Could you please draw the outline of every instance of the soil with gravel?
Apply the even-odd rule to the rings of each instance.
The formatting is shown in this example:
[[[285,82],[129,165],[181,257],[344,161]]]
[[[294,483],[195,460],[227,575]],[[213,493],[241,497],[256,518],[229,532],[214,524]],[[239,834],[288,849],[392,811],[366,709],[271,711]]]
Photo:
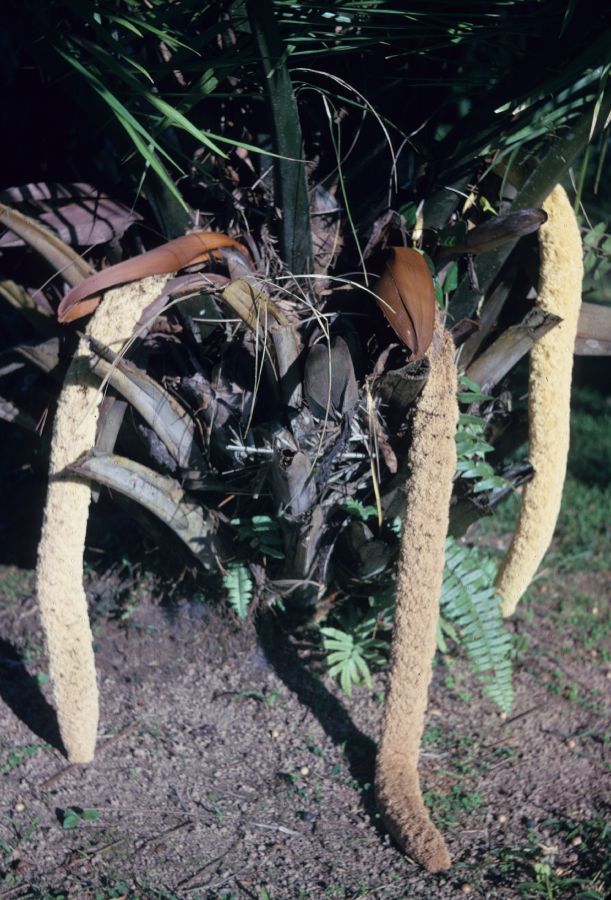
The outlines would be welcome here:
[[[610,786],[604,756],[605,701],[611,677],[604,653],[591,642],[576,642],[563,617],[576,595],[592,607],[584,611],[594,620],[602,615],[600,599],[608,588],[602,576],[580,572],[567,578],[562,586],[544,579],[514,624],[519,633],[515,708],[506,720],[484,697],[469,669],[460,661],[435,665],[421,766],[426,796],[448,841],[455,865],[446,875],[429,876],[398,851],[378,823],[371,786],[385,679],[377,674],[373,691],[360,689],[348,700],[331,681],[319,675],[310,651],[270,621],[238,628],[205,603],[182,602],[168,611],[141,589],[120,619],[106,617],[103,603],[92,604],[102,709],[99,748],[95,763],[86,767],[68,766],[62,751],[46,673],[46,660],[32,593],[32,572],[5,565],[0,570],[0,898],[284,898],[539,897],[535,863],[542,860],[556,879],[597,879],[599,846],[587,844],[587,828],[601,819]],[[568,891],[546,896],[579,896]]]

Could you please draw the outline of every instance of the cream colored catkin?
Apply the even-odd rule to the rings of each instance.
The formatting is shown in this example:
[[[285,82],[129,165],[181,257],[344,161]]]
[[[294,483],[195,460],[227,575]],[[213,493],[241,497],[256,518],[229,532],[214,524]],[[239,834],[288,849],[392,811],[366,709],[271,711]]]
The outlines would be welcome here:
[[[83,557],[91,490],[89,484],[62,471],[81,455],[94,447],[101,391],[89,368],[90,350],[85,340],[81,339],[74,358],[68,369],[55,416],[51,449],[49,484],[36,570],[36,594],[49,657],[50,675],[62,739],[71,763],[88,763],[94,758],[99,709],[95,664],[86,598],[83,586]],[[168,275],[154,276],[108,291],[85,332],[118,352],[130,337],[144,310],[160,295]]]
[[[580,308],[583,271],[581,236],[574,212],[564,189],[558,184],[543,205],[549,219],[539,230],[540,262],[537,307],[560,317],[562,321],[535,344],[530,353],[529,397],[528,402],[529,424],[529,458],[534,470],[533,479],[524,486],[518,521],[511,545],[497,578],[496,587],[502,601],[502,612],[505,617],[513,614],[521,597],[532,580],[551,542],[560,508],[569,448],[570,393],[574,349]]]
[[[456,465],[455,433],[458,419],[457,376],[452,338],[438,323],[433,342],[427,354],[431,363],[429,378],[418,400],[413,422],[413,434],[409,457],[410,474],[406,487],[406,507],[397,583],[397,604],[394,624],[389,681],[376,766],[376,797],[382,818],[389,831],[405,852],[432,873],[449,868],[450,857],[443,838],[432,822],[423,801],[418,772],[418,761],[434,653],[444,564],[445,544],[449,521],[449,508]]]

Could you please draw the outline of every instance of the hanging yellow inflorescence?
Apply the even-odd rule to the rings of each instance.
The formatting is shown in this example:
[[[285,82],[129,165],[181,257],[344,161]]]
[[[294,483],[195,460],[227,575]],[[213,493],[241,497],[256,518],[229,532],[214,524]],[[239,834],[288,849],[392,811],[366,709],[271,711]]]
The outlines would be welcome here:
[[[91,490],[87,483],[62,472],[65,468],[94,447],[99,403],[103,394],[89,368],[90,350],[85,340],[80,340],[74,360],[69,367],[56,411],[51,450],[49,485],[37,563],[36,588],[39,607],[49,655],[50,673],[62,739],[70,761],[74,763],[85,763],[92,760],[95,749],[98,715],[98,696],[92,638],[83,583],[83,557]],[[156,275],[108,292],[87,328],[87,334],[118,352],[130,337],[143,312],[160,295],[168,275]]]
[[[539,231],[540,251],[540,270],[537,305],[542,310],[560,317],[562,321],[535,344],[530,354],[529,399],[529,457],[534,469],[534,477],[524,488],[516,531],[506,558],[497,578],[497,589],[502,601],[503,616],[513,615],[520,598],[530,583],[551,542],[560,507],[569,447],[570,392],[573,356],[581,299],[583,272],[581,236],[574,212],[564,189],[558,184],[544,204],[548,219]]]
[[[449,508],[456,465],[455,433],[458,419],[457,377],[452,338],[438,323],[433,342],[427,354],[431,364],[430,376],[418,400],[413,422],[413,436],[409,456],[410,475],[406,488],[406,508],[397,584],[397,603],[393,635],[391,667],[376,768],[376,797],[384,823],[405,852],[433,872],[449,868],[450,859],[444,840],[431,821],[423,801],[417,768],[434,653],[443,573],[445,544],[449,521]]]

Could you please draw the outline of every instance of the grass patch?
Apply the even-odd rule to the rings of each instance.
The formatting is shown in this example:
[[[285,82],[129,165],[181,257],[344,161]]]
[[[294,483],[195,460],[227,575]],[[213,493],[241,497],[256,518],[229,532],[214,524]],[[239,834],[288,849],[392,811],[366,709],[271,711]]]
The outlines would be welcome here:
[[[611,886],[611,826],[601,814],[581,822],[566,818],[545,820],[540,826],[541,834],[529,830],[528,839],[521,846],[514,848],[502,847],[492,851],[485,862],[492,880],[508,885],[522,898],[544,897],[548,900],[602,900],[609,895],[608,891]]]
[[[603,488],[608,487],[611,477],[611,406],[608,398],[591,389],[582,388],[575,391],[573,397],[571,423],[571,443],[568,464],[568,470],[572,476],[586,484],[595,484]]]
[[[425,791],[423,795],[424,802],[431,812],[432,817],[439,828],[443,830],[447,830],[455,826],[463,815],[472,813],[484,804],[483,798],[478,791],[468,792],[463,790],[458,785],[454,785],[449,792]]]
[[[31,570],[19,568],[15,566],[3,566],[0,566],[0,607],[8,608],[17,605],[25,598],[32,594],[34,587],[34,574]]]
[[[608,551],[609,543],[609,518],[608,511],[611,505],[611,487],[602,487],[596,484],[586,484],[569,474],[565,483],[562,502],[553,544],[545,558],[543,565],[565,572],[584,570],[608,572],[610,564]],[[514,532],[520,504],[520,497],[515,494],[508,497],[495,511],[494,515],[478,523],[472,536],[481,540],[500,533]]]
[[[611,661],[611,620],[609,616],[603,614],[598,600],[590,595],[582,592],[576,592],[571,598],[571,603],[567,602],[565,597],[560,597],[559,614],[559,626],[571,634],[573,640],[579,644],[594,657],[605,663]]]
[[[14,769],[24,764],[28,760],[37,755],[40,750],[53,750],[49,744],[35,744],[31,743],[17,747],[11,744],[0,745],[0,775],[4,775],[8,774]]]

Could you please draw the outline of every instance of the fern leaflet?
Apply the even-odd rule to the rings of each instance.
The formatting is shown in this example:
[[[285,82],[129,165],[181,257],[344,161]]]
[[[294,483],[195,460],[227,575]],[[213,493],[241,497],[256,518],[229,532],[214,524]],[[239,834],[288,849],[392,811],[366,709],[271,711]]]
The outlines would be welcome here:
[[[253,585],[249,571],[246,565],[240,563],[230,565],[226,573],[223,577],[223,583],[228,594],[229,603],[236,613],[240,620],[246,619],[253,592]]]
[[[462,546],[450,537],[446,544],[446,559],[441,604],[443,614],[456,625],[460,641],[483,685],[484,691],[504,712],[508,712],[513,703],[512,666],[511,656],[512,644],[511,636],[504,627],[498,598],[494,589],[495,567],[493,561],[480,555],[476,549]]]

